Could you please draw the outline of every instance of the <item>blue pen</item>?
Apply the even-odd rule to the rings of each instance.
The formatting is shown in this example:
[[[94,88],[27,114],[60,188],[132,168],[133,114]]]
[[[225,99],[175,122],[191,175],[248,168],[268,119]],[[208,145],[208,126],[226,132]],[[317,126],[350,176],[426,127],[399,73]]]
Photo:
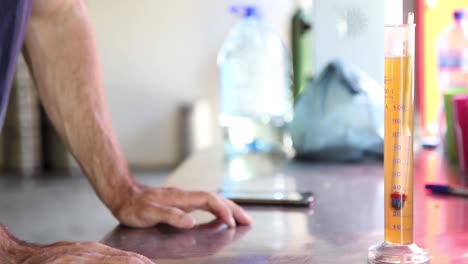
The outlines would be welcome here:
[[[426,189],[430,190],[434,193],[441,194],[450,195],[467,196],[468,198],[468,189],[452,187],[445,185],[430,184],[426,184]]]

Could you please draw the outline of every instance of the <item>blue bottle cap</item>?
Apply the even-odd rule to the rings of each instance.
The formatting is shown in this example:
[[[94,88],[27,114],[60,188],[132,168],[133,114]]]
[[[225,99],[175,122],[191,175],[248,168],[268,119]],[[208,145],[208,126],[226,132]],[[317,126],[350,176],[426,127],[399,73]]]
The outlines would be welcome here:
[[[244,17],[251,17],[258,16],[260,15],[257,7],[252,5],[241,6],[239,5],[233,5],[230,7],[230,11],[231,13],[240,14]]]
[[[458,9],[453,12],[453,18],[457,21],[463,20],[465,17],[465,10],[461,9]]]
[[[253,6],[246,6],[245,9],[244,17],[246,17],[257,16],[258,15],[258,11],[257,7]]]

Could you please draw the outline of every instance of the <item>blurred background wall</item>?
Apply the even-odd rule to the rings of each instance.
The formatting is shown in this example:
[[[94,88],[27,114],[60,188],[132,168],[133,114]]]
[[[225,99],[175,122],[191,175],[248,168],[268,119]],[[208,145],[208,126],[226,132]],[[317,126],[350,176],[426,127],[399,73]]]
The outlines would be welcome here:
[[[188,131],[181,119],[181,109],[200,99],[207,99],[208,105],[213,106],[216,114],[218,103],[218,74],[216,62],[217,53],[230,29],[239,19],[228,11],[233,0],[172,1],[152,0],[102,0],[96,1],[86,0],[96,34],[107,101],[118,137],[130,165],[135,168],[162,168],[173,167],[183,159],[184,140],[183,135]],[[253,4],[259,6],[265,19],[280,36],[285,44],[290,48],[290,34],[291,22],[298,0],[251,0],[236,3],[241,4]],[[42,124],[43,143],[46,154],[42,158],[47,167],[60,168],[67,160],[54,160],[66,151],[49,125]],[[356,3],[367,14],[371,11],[365,3],[371,0],[336,0],[334,12],[340,12]],[[414,1],[404,0],[407,6],[405,13],[413,9]],[[205,135],[202,130],[199,135],[219,140],[221,135],[212,134]],[[326,33],[335,35],[336,29],[332,23]],[[328,0],[315,0],[316,6],[323,5]],[[26,72],[25,66],[21,66],[22,72]],[[316,67],[315,74],[321,70]],[[377,11],[382,12],[377,4]]]
[[[234,1],[224,0],[179,0],[175,1],[149,0],[130,1],[126,0],[103,0],[95,1],[87,0],[87,4],[95,28],[102,67],[106,96],[118,138],[131,165],[135,167],[148,167],[171,166],[180,161],[180,123],[179,110],[182,105],[201,98],[207,98],[213,105],[217,106],[218,86],[216,55],[226,35],[237,20],[235,16],[229,13],[229,5]],[[285,43],[289,45],[290,20],[294,11],[295,1],[291,0],[268,1],[264,0],[247,1],[258,5],[271,26],[279,33]]]

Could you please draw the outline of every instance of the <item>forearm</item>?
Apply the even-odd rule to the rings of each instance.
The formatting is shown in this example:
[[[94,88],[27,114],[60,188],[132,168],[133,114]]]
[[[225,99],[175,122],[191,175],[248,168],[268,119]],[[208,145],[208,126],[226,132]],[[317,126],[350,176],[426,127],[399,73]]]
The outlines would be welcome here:
[[[53,11],[47,12],[34,6],[25,41],[26,54],[38,89],[39,95],[49,117],[68,146],[101,199],[113,212],[121,203],[120,199],[136,185],[128,169],[127,164],[118,144],[111,125],[110,116],[105,105],[94,36],[83,1],[73,0],[61,0],[60,4],[55,5]],[[35,5],[40,4],[46,0],[37,0]],[[55,1],[49,0],[48,4]]]
[[[33,246],[17,240],[10,234],[4,226],[0,224],[0,257],[1,263],[8,264],[16,264],[24,262],[31,254],[32,249],[33,251]]]

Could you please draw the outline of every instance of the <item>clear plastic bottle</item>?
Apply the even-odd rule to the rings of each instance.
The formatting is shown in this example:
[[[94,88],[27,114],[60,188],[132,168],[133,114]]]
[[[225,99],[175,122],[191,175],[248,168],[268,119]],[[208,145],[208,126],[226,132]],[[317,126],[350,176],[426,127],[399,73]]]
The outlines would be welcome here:
[[[287,130],[287,125],[292,118],[292,109],[291,70],[289,53],[279,37],[260,16],[258,9],[252,6],[230,8],[233,13],[241,14],[241,19],[232,29],[225,40],[217,58],[219,68],[221,101],[220,108],[220,123],[223,129],[224,135],[225,154],[229,156],[253,152],[267,153],[274,152],[288,153],[292,145]]]
[[[465,10],[455,10],[453,14],[453,23],[446,28],[440,35],[437,42],[438,62],[438,79],[441,92],[442,93],[449,89],[458,88],[468,88],[468,30],[465,19],[466,15]]]

